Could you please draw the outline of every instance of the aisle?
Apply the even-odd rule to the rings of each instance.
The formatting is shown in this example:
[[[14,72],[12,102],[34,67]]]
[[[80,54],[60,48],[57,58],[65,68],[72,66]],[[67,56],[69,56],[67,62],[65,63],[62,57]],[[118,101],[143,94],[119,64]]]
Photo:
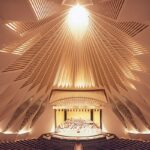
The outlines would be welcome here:
[[[76,143],[74,147],[74,150],[83,150],[83,147],[81,143]]]

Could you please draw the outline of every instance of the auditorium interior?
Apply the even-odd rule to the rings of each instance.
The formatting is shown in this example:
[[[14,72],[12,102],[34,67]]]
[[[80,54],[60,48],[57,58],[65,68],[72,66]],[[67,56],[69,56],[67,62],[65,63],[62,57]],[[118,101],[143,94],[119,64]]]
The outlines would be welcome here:
[[[0,0],[0,150],[150,150],[150,0]]]

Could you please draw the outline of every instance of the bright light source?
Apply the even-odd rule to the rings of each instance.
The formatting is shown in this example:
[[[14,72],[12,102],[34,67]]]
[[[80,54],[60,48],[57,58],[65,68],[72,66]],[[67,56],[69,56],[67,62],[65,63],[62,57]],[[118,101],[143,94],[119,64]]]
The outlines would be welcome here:
[[[89,18],[88,19],[88,14],[87,10],[83,7],[79,5],[75,5],[77,6],[72,7],[69,13],[69,25],[72,26],[77,27],[75,28],[80,28],[84,26],[84,27],[87,26],[88,26]]]
[[[81,38],[85,32],[88,26],[89,22],[89,14],[87,10],[83,7],[78,4],[78,5],[75,6],[70,9],[68,17],[68,24],[72,32],[76,35],[78,39],[82,39]]]

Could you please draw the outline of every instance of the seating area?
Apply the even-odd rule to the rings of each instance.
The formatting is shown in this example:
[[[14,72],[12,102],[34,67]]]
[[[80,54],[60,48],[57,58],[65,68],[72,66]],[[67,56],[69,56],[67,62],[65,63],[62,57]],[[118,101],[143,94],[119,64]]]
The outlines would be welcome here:
[[[91,141],[86,141],[82,142],[84,150],[150,150],[150,142],[146,142],[135,140],[124,139],[120,139],[116,137],[112,139],[107,139],[109,140],[102,138],[104,139],[99,139]]]
[[[58,139],[53,138],[53,139],[50,140],[42,138],[37,138],[39,139],[22,140],[17,141],[3,142],[0,143],[0,150],[74,150],[75,141],[66,141]]]
[[[46,147],[45,146],[45,150],[74,150],[74,146],[76,142],[77,141],[69,140],[67,141],[62,139],[52,138],[51,140],[43,139],[44,142]]]
[[[1,142],[0,145],[0,150],[41,150],[45,147],[42,142],[41,140],[35,139],[31,139],[29,140],[25,140],[13,141],[7,142],[9,141],[5,142]]]
[[[83,150],[150,150],[150,142],[146,142],[135,140],[124,139],[120,139],[116,137],[111,139],[106,139],[106,138],[90,140],[79,141],[69,140],[69,141],[61,139],[53,138],[50,140],[46,139],[39,137],[41,138],[35,139],[26,140],[22,140],[11,142],[1,142],[0,145],[0,150],[74,150],[75,144],[77,143],[81,143],[83,148]]]

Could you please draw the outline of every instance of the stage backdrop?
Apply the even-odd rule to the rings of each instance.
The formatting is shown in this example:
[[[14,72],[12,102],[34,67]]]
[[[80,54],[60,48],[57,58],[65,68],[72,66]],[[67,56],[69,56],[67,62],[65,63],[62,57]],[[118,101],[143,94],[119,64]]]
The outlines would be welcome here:
[[[79,119],[90,120],[94,121],[94,123],[98,124],[96,125],[100,127],[100,110],[96,110],[82,109],[72,109],[72,110],[55,110],[55,115],[56,115],[55,117],[56,121],[55,119],[56,126],[57,128],[57,126],[65,121],[65,118],[68,119]],[[65,116],[65,111],[66,111],[66,118]],[[93,111],[93,113],[90,112]],[[91,116],[92,115],[94,116]]]
[[[78,109],[74,111],[67,111],[67,119],[72,119],[70,118],[75,119],[79,119],[90,120],[90,111],[86,110],[80,110]]]

